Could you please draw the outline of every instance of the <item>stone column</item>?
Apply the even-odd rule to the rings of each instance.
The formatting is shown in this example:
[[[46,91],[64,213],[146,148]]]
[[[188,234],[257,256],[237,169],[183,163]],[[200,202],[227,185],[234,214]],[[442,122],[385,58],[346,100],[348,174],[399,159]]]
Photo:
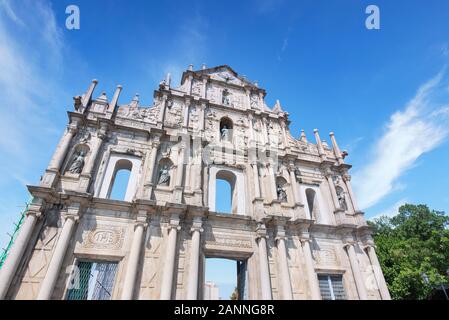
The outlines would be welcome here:
[[[190,99],[187,98],[185,102],[184,111],[184,115],[183,124],[184,128],[188,128],[189,120],[189,112],[191,103]]]
[[[83,170],[83,174],[91,174],[94,165],[100,148],[104,137],[104,135],[100,134],[96,135],[92,138],[92,148],[90,156]]]
[[[252,163],[253,174],[254,182],[254,187],[255,197],[257,198],[261,197],[260,183],[259,178],[258,166],[257,161],[256,161]]]
[[[80,204],[73,204],[67,209],[67,213],[63,215],[64,221],[63,227],[52,256],[45,276],[41,284],[40,290],[37,297],[37,300],[47,300],[51,299],[53,291],[60,273],[61,267],[68,247],[72,238],[72,234],[76,224],[79,219]]]
[[[318,129],[314,129],[314,133],[316,141],[318,148],[318,152],[321,159],[321,160],[325,160],[326,158],[325,152],[323,147],[322,142],[319,135]]]
[[[328,167],[327,166],[324,170],[323,174],[324,174],[327,180],[328,184],[332,199],[334,204],[335,210],[340,210],[340,204],[338,200],[338,196],[337,195],[336,190],[332,177],[332,172],[330,168]]]
[[[263,144],[267,144],[268,142],[268,136],[267,121],[268,121],[265,117],[263,118],[262,119],[262,142]]]
[[[78,130],[78,127],[77,123],[73,123],[68,126],[58,145],[56,150],[52,158],[48,167],[49,171],[50,170],[60,171],[62,163],[66,155],[72,139]]]
[[[293,198],[295,204],[299,204],[301,205],[303,204],[299,193],[296,177],[295,172],[295,167],[293,162],[292,161],[289,165],[289,170],[290,178],[292,186]]]
[[[204,131],[205,115],[206,102],[201,102],[200,106],[199,119],[199,131]]]
[[[391,297],[386,283],[379,262],[375,251],[375,247],[372,245],[368,245],[366,248],[373,270],[374,274],[379,290],[382,300],[391,300]]]
[[[199,137],[194,137],[193,142],[193,152],[192,165],[194,170],[193,175],[193,187],[195,191],[198,191],[202,189],[201,186],[201,179],[202,171],[201,173],[202,159],[202,145],[201,138]]]
[[[187,300],[197,300],[198,298],[199,261],[200,247],[201,243],[200,236],[203,231],[202,226],[202,217],[194,217],[193,224],[191,230],[192,237],[191,242],[190,254],[189,267],[189,277],[187,289]]]
[[[253,146],[255,139],[254,134],[254,130],[253,125],[254,117],[252,113],[250,113],[248,114],[249,132],[249,142],[250,146]]]
[[[202,90],[202,97],[203,99],[207,99],[207,80],[208,82],[207,78],[203,78],[202,81],[203,81]]]
[[[179,217],[176,216],[171,218],[167,243],[167,248],[165,252],[166,256],[165,262],[163,266],[163,271],[161,288],[160,299],[163,300],[171,300],[173,281],[175,269],[176,248],[177,240],[177,233],[181,228],[179,225]]]
[[[312,253],[310,245],[310,238],[301,239],[302,249],[305,259],[306,268],[308,281],[312,300],[321,300],[321,294],[319,286],[317,277],[314,266]]]
[[[353,244],[347,244],[345,246],[349,259],[354,278],[356,285],[360,301],[361,300],[366,300],[368,299],[367,294],[362,275],[360,270],[355,251],[354,246]]]
[[[351,177],[349,174],[345,173],[344,175],[343,173],[343,179],[347,188],[350,198],[354,211],[357,212],[359,211],[354,194],[352,189],[351,182],[350,184]]]
[[[92,97],[93,92],[95,88],[98,83],[98,80],[94,79],[93,79],[90,86],[89,87],[87,91],[83,97],[82,102],[83,107],[86,108],[88,105]]]
[[[263,224],[259,224],[257,231],[257,236],[256,240],[258,245],[259,261],[259,266],[261,286],[260,285],[261,295],[261,300],[272,300],[272,293],[270,277],[269,268],[268,256],[267,251],[267,243],[266,241],[267,235],[265,226]]]
[[[275,174],[272,163],[269,163],[268,166],[269,175],[270,183],[270,188],[272,195],[272,200],[277,200],[277,195]]]
[[[129,300],[133,299],[135,287],[136,276],[138,272],[138,268],[141,254],[142,242],[145,228],[147,227],[146,216],[147,215],[145,210],[139,210],[135,226],[131,249],[128,259],[125,277],[121,299],[124,300]]]
[[[251,109],[250,94],[250,89],[247,87],[245,87],[245,101],[246,109]]]
[[[165,112],[167,104],[168,96],[164,93],[161,99],[160,110],[159,109],[158,121],[157,121],[159,125],[162,125],[164,121],[165,116]]]
[[[122,90],[122,86],[121,85],[117,85],[117,86],[110,104],[109,103],[108,109],[108,113],[113,114],[117,105],[120,94]]]
[[[6,294],[18,268],[21,260],[26,249],[36,224],[41,215],[42,207],[43,206],[42,202],[37,202],[30,205],[26,213],[25,219],[18,232],[19,232],[9,253],[0,271],[0,300],[5,299]]]
[[[284,300],[293,300],[292,288],[291,285],[290,274],[288,265],[287,248],[285,242],[285,231],[283,226],[277,226],[277,236],[276,238],[277,248],[280,260],[278,261],[280,268],[280,275],[282,286],[282,295]]]
[[[185,157],[186,149],[186,145],[185,141],[181,141],[179,147],[178,160],[176,174],[175,187],[173,195],[173,201],[178,203],[182,201],[183,184],[184,168]],[[184,136],[183,139],[185,138]]]
[[[187,77],[186,82],[187,80],[186,86],[187,91],[186,89],[186,91],[188,95],[191,95],[192,93],[192,83],[193,77],[191,74]],[[189,67],[190,69],[190,66]],[[193,69],[193,66],[192,67]]]
[[[264,96],[262,91],[259,91],[259,106],[260,110],[265,111],[264,102]]]
[[[100,149],[102,145],[104,138],[105,140],[107,129],[107,124],[103,124],[97,133],[97,134],[92,137],[92,148],[90,156],[83,170],[83,174],[86,174],[91,175],[94,166]]]
[[[286,132],[286,125],[284,121],[281,121],[280,123],[283,136],[283,140],[284,148],[285,148],[289,147],[288,140]]]
[[[160,142],[160,137],[155,135],[151,145],[151,152],[146,154],[144,172],[143,198],[148,200],[152,198],[151,197],[153,186],[153,181],[152,181],[156,164],[156,159]]]
[[[335,137],[333,132],[330,132],[330,138],[333,146],[333,150],[336,157],[339,165],[343,164],[344,163],[341,152],[336,141]]]

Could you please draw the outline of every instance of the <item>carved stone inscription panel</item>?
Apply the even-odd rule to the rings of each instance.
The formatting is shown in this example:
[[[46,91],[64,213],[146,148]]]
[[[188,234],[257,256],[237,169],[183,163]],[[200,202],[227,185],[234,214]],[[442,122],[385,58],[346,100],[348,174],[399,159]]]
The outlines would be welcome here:
[[[126,249],[125,243],[128,230],[127,224],[121,224],[105,221],[98,221],[89,220],[82,224],[80,229],[78,232],[77,243],[75,249],[75,253],[85,254],[90,253],[100,254],[111,256],[124,256]]]

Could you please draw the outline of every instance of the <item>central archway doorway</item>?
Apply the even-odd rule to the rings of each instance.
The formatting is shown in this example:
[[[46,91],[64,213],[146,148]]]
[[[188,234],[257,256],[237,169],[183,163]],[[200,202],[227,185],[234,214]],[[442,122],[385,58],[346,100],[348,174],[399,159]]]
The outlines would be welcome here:
[[[248,300],[248,276],[247,259],[218,258],[205,256],[204,273],[202,293],[202,300]]]

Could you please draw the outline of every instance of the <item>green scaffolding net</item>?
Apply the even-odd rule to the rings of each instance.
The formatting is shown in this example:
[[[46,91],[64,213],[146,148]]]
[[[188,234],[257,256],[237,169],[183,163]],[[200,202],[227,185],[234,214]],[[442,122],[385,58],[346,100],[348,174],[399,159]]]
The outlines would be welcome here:
[[[19,222],[14,224],[14,230],[12,234],[10,235],[10,239],[8,244],[5,248],[4,247],[0,256],[0,269],[1,269],[8,255],[9,251],[10,251],[15,240],[18,234],[20,228],[25,218],[28,207],[30,202],[26,203],[25,209],[21,212]]]

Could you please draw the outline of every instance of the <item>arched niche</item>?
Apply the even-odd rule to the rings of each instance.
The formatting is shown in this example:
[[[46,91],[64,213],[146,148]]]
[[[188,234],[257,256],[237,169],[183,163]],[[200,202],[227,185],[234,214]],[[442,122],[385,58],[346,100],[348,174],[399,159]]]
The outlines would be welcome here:
[[[319,204],[317,195],[315,190],[311,188],[307,188],[305,191],[307,204],[308,213],[310,218],[315,220],[318,221],[319,215]]]
[[[288,184],[286,179],[284,177],[280,176],[279,175],[276,179],[276,183],[277,199],[283,203],[288,203],[291,197],[290,191],[289,193],[287,188]]]
[[[159,187],[171,187],[174,179],[174,174],[173,163],[169,158],[165,157],[158,162],[157,170],[155,173],[155,184]]]
[[[66,164],[65,173],[74,174],[78,174],[82,173],[83,170],[90,152],[90,147],[86,144],[78,144],[74,146]]]
[[[222,117],[220,121],[219,132],[220,141],[231,142],[232,142],[233,132],[233,122],[230,118],[226,117]]]

